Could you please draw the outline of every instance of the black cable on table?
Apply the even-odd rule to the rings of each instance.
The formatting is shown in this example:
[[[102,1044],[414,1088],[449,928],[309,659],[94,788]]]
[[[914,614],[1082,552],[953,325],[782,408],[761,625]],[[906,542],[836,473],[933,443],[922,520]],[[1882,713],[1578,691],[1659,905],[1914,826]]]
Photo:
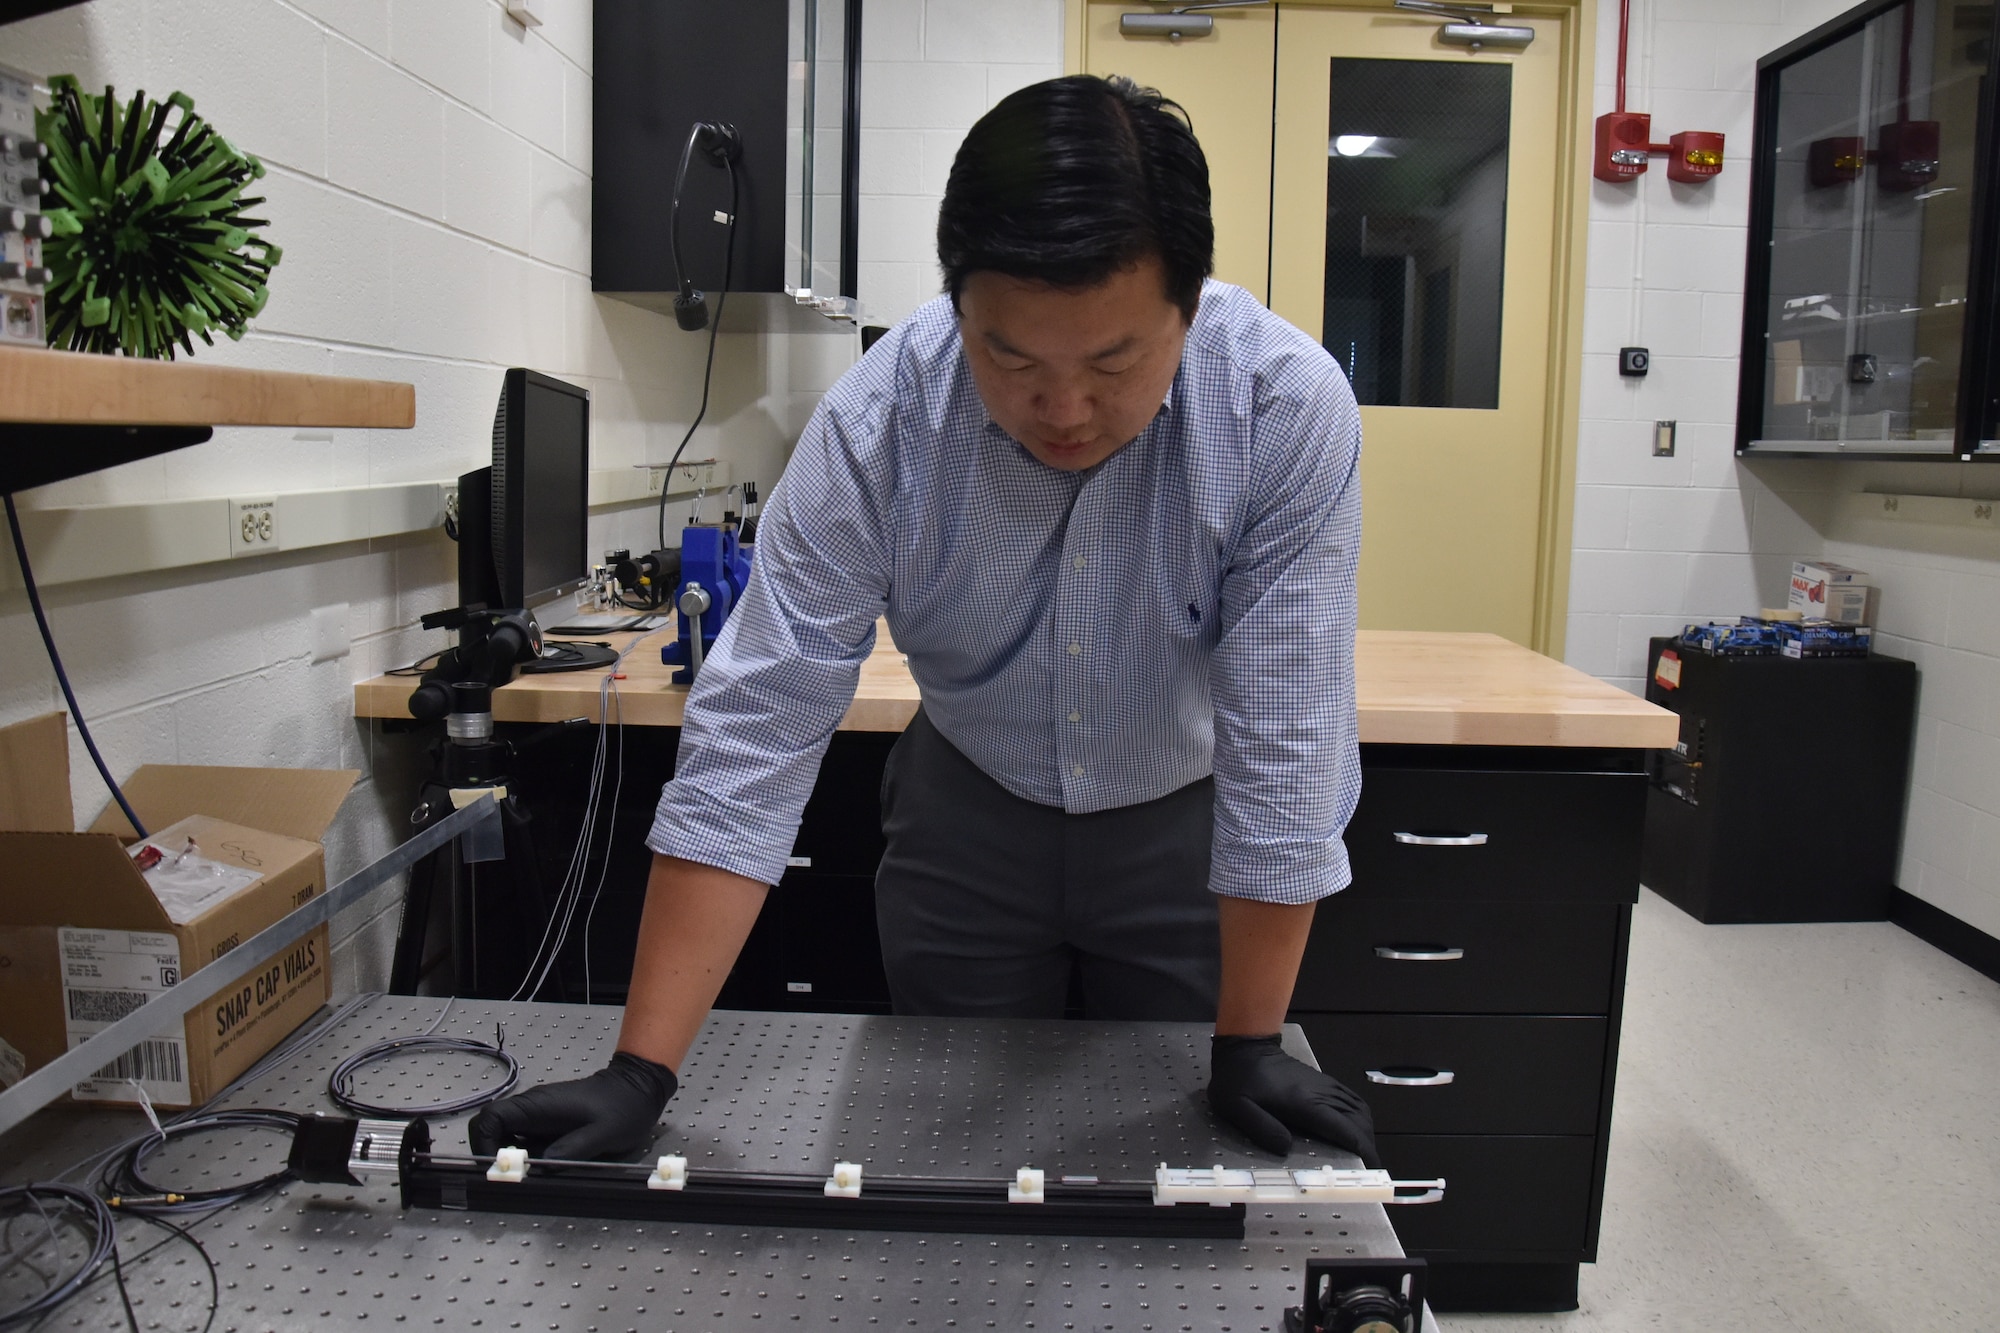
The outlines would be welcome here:
[[[116,1240],[115,1219],[105,1202],[89,1191],[76,1186],[57,1183],[35,1183],[0,1189],[0,1206],[16,1203],[28,1204],[40,1212],[43,1200],[60,1203],[83,1211],[91,1230],[91,1251],[77,1271],[61,1282],[52,1284],[42,1295],[15,1309],[0,1313],[0,1328],[41,1317],[59,1306],[83,1286],[114,1251]]]
[[[8,520],[25,590],[55,675],[70,709],[70,714],[90,756],[112,796],[140,838],[148,836],[146,829],[127,800],[119,784],[113,777],[96,744],[83,715],[54,640],[32,571],[12,492],[0,495]]]
[[[301,1118],[297,1113],[264,1109],[224,1110],[180,1120],[165,1126],[163,1131],[135,1140],[127,1150],[104,1168],[97,1183],[109,1206],[141,1216],[200,1212],[244,1201],[293,1179],[289,1166],[260,1178],[212,1189],[177,1188],[151,1181],[142,1170],[147,1159],[170,1140],[188,1134],[223,1128],[263,1128],[293,1134]]]
[[[210,1290],[208,1314],[201,1333],[209,1333],[219,1310],[219,1276],[213,1257],[201,1241],[187,1229],[163,1217],[139,1212],[141,1220],[172,1233],[170,1239],[177,1237],[194,1249],[205,1266]],[[157,1246],[142,1252],[137,1258],[143,1259]],[[123,1284],[122,1269],[117,1269],[121,1288]],[[114,1265],[118,1262],[115,1247],[113,1253]]]
[[[368,1047],[346,1058],[334,1070],[328,1081],[328,1094],[342,1109],[361,1116],[405,1118],[446,1116],[472,1110],[505,1096],[520,1079],[520,1066],[515,1057],[500,1045],[453,1037],[420,1036],[390,1039]],[[354,1094],[353,1087],[356,1072],[368,1065],[401,1053],[460,1054],[492,1059],[506,1067],[505,1079],[495,1087],[452,1100],[429,1105],[389,1105],[365,1101]]]

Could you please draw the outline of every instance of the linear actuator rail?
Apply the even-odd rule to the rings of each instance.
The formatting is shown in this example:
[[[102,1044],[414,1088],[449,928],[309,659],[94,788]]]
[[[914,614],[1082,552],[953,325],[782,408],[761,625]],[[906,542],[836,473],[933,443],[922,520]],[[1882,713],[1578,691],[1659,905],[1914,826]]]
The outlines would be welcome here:
[[[405,1207],[709,1224],[973,1233],[1242,1239],[1247,1204],[1431,1203],[1442,1198],[1444,1181],[1396,1182],[1386,1172],[1325,1167],[1283,1169],[1175,1168],[1162,1164],[1150,1181],[1113,1181],[1070,1175],[1050,1179],[1040,1170],[1022,1167],[1011,1180],[868,1175],[858,1163],[837,1163],[829,1176],[690,1168],[684,1156],[664,1155],[652,1165],[535,1159],[517,1147],[486,1157],[433,1152],[428,1123],[315,1117],[304,1121],[294,1139],[291,1168],[307,1181],[359,1183],[369,1175],[395,1175]]]

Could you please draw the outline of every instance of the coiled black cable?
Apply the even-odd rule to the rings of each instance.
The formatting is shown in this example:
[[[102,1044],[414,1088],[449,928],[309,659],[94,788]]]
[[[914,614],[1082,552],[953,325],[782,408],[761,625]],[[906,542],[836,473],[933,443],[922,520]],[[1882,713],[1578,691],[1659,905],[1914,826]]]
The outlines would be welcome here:
[[[265,1109],[223,1110],[179,1120],[165,1126],[161,1132],[136,1139],[123,1154],[108,1163],[99,1176],[99,1190],[113,1208],[143,1214],[167,1214],[201,1212],[253,1198],[294,1178],[288,1167],[255,1179],[212,1189],[179,1188],[154,1182],[145,1175],[143,1167],[147,1159],[170,1140],[192,1133],[225,1128],[265,1128],[292,1135],[302,1118],[296,1113]]]
[[[332,1099],[345,1110],[358,1115],[400,1118],[445,1116],[474,1110],[507,1094],[520,1079],[519,1061],[500,1044],[489,1044],[465,1038],[420,1036],[390,1039],[368,1047],[344,1059],[329,1077],[328,1092]],[[505,1080],[493,1087],[453,1100],[427,1105],[393,1105],[368,1102],[353,1094],[354,1077],[361,1068],[394,1055],[411,1052],[463,1054],[492,1059],[505,1067]]]
[[[91,1251],[77,1271],[18,1308],[0,1312],[0,1328],[37,1318],[55,1309],[82,1287],[114,1251],[116,1242],[116,1221],[105,1202],[89,1191],[73,1185],[54,1183],[32,1183],[0,1189],[0,1207],[17,1204],[29,1206],[48,1217],[41,1205],[47,1200],[78,1209],[86,1216],[91,1233]]]

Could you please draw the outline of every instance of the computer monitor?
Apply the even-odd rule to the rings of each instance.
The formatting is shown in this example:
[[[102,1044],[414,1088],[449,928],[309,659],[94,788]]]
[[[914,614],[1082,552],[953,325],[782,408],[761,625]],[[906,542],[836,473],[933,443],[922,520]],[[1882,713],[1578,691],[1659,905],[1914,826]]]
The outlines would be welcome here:
[[[492,466],[460,477],[460,595],[462,604],[481,602],[493,607],[532,609],[574,592],[588,580],[591,568],[588,550],[589,391],[523,368],[507,370],[492,430]]]

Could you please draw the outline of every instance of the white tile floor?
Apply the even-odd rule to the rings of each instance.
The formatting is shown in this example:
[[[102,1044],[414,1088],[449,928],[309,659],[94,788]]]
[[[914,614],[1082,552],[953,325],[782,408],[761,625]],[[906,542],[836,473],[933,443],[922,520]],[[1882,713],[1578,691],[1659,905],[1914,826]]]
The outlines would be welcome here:
[[[2000,986],[1890,924],[1704,926],[1648,891],[1636,912],[1599,1262],[1583,1267],[1580,1310],[1560,1316],[1446,1315],[1445,1333],[1623,1333],[1627,1330],[1733,1330],[1886,1333],[2000,1329]]]

